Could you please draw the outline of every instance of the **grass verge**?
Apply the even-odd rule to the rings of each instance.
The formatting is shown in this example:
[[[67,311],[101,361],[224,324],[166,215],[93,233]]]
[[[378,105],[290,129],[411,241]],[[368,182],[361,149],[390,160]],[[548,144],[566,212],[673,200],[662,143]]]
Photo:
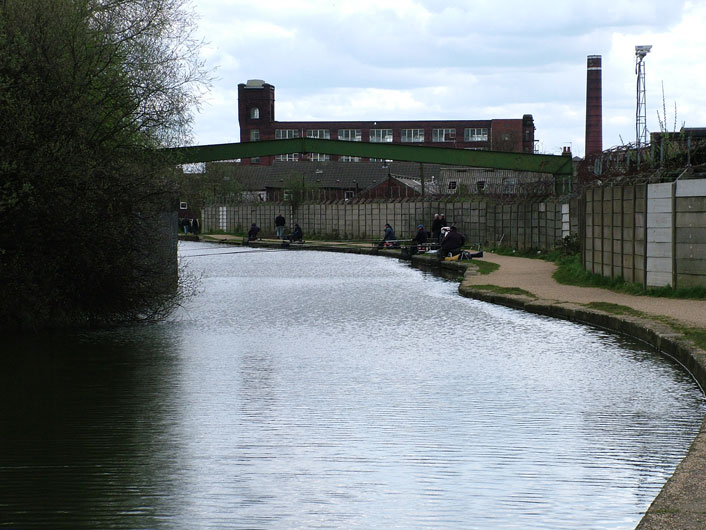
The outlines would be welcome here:
[[[687,326],[668,318],[663,318],[662,321],[684,336],[698,346],[702,350],[706,351],[706,329],[702,328],[696,328]]]
[[[679,333],[692,342],[702,350],[706,351],[706,329],[687,326],[669,317],[654,315],[649,315],[645,313],[624,305],[602,302],[592,302],[584,305],[587,308],[599,310],[609,313],[619,315],[628,315],[661,322],[671,327],[674,331]]]
[[[706,299],[706,287],[695,287],[675,289],[669,286],[661,287],[650,287],[646,289],[640,284],[627,282],[622,278],[610,278],[585,270],[578,255],[554,257],[553,261],[557,264],[558,268],[554,275],[555,280],[562,284],[604,288],[617,292],[639,296],[645,296],[684,299]]]
[[[499,269],[499,264],[492,262],[480,260],[472,260],[471,264],[476,267],[478,274],[482,275],[486,275],[491,273]]]
[[[594,309],[617,315],[628,315],[638,317],[645,317],[646,315],[642,312],[627,306],[605,302],[591,302],[583,305],[590,309]]]

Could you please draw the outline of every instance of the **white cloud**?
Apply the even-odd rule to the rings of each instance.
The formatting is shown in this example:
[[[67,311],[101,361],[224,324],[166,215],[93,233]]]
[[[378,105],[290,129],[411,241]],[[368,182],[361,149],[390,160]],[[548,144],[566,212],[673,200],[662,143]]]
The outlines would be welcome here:
[[[210,44],[202,53],[209,65],[218,66],[218,79],[194,125],[197,143],[217,143],[238,137],[236,84],[257,77],[276,85],[277,120],[348,120],[516,118],[533,113],[540,150],[557,154],[569,142],[575,154],[583,155],[587,55],[603,55],[604,148],[634,140],[635,92],[634,45],[653,44],[653,50],[646,60],[648,129],[658,130],[656,108],[662,112],[662,80],[671,129],[676,100],[679,125],[697,126],[706,124],[706,66],[700,50],[706,49],[706,6],[693,1],[613,0],[550,2],[470,0],[311,0],[258,3],[236,0],[195,0],[194,5],[201,18],[199,29]]]

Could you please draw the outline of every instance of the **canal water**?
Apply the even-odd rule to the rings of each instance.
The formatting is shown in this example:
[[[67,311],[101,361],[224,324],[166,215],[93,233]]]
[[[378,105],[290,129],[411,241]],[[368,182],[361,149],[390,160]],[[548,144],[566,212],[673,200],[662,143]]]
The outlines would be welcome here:
[[[201,278],[201,292],[167,322],[154,326],[25,339],[11,343],[5,353],[0,406],[0,528],[209,528],[287,529],[300,528],[633,528],[687,451],[706,411],[705,399],[696,384],[673,363],[635,343],[595,329],[459,297],[456,285],[388,258],[316,252],[236,249],[199,243],[181,243],[180,255]]]

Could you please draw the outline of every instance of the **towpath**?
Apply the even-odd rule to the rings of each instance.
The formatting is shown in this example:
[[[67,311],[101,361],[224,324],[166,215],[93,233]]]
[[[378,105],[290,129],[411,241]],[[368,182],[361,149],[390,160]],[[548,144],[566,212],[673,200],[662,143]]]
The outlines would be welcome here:
[[[706,300],[687,300],[630,295],[614,292],[607,289],[564,285],[558,283],[552,276],[558,267],[553,263],[538,259],[501,255],[485,252],[482,260],[496,263],[501,267],[488,275],[466,276],[464,282],[468,285],[490,284],[505,287],[517,287],[529,292],[541,299],[580,304],[587,304],[593,302],[601,302],[622,305],[653,316],[665,316],[695,327],[706,327]]]

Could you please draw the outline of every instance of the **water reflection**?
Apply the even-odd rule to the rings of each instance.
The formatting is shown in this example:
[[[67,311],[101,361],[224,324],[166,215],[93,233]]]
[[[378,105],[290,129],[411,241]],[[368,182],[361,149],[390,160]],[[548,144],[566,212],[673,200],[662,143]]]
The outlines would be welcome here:
[[[465,299],[456,295],[456,286],[384,258],[301,252],[232,254],[233,250],[193,243],[180,247],[194,268],[204,270],[203,293],[165,325],[23,342],[8,359],[8,384],[3,388],[0,415],[0,527],[145,528],[474,528],[633,528],[683,455],[698,429],[705,407],[697,386],[669,362],[621,338],[583,327]]]
[[[142,330],[142,337],[135,342],[101,333],[91,335],[40,337],[9,345],[12,355],[4,356],[4,381],[1,392],[0,427],[0,527],[89,528],[121,526],[129,516],[137,516],[148,526],[156,526],[160,506],[153,502],[173,489],[173,479],[177,469],[172,457],[174,441],[163,436],[172,397],[161,373],[170,371],[169,346]]]

